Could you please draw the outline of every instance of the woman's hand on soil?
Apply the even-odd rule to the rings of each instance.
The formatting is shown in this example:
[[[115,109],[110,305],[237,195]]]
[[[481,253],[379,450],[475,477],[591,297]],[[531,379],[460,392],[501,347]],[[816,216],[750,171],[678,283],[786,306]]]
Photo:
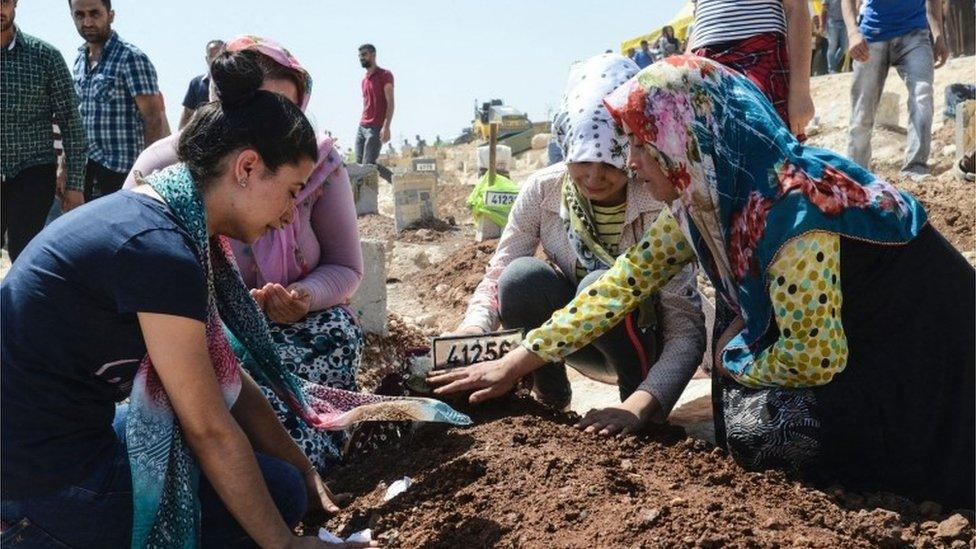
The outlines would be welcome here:
[[[500,396],[511,390],[519,378],[512,367],[505,363],[504,359],[479,363],[465,367],[433,372],[427,378],[428,383],[435,386],[442,385],[434,390],[435,394],[442,395],[471,390],[476,390],[469,397],[470,403],[476,403]]]
[[[660,407],[652,395],[645,391],[637,390],[620,405],[599,409],[590,410],[575,426],[587,433],[608,436],[616,434],[623,436],[629,435],[639,430]]]
[[[427,382],[436,387],[434,393],[440,395],[449,394],[463,391],[474,390],[468,400],[472,403],[479,403],[502,395],[510,391],[522,376],[544,364],[540,358],[519,346],[501,359],[479,363],[466,367],[434,371],[428,374]]]
[[[350,498],[350,494],[344,494],[334,495],[320,476],[313,468],[305,474],[304,480],[308,494],[308,509],[309,513],[313,513],[321,511],[331,515],[340,512],[340,504],[348,502]]]

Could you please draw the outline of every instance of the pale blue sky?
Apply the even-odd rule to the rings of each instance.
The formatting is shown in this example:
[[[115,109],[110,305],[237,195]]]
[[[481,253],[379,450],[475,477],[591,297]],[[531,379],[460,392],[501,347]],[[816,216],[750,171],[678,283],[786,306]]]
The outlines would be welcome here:
[[[684,0],[623,0],[604,2],[588,0],[540,0],[450,1],[421,0],[341,2],[318,0],[114,0],[116,18],[113,27],[125,39],[146,52],[156,66],[171,126],[175,129],[182,109],[181,104],[189,79],[205,70],[204,46],[210,38],[228,39],[243,33],[266,35],[287,46],[313,75],[314,87],[308,114],[316,128],[330,129],[344,147],[351,146],[361,111],[360,81],[364,71],[358,64],[357,47],[366,41],[376,45],[379,65],[393,71],[396,79],[396,109],[392,135],[396,145],[418,133],[431,142],[438,133],[444,138],[457,135],[471,121],[475,99],[501,98],[538,120],[544,120],[558,104],[570,63],[608,49],[618,49],[620,41],[662,26],[679,10]],[[83,41],[73,26],[66,0],[20,0],[15,21],[21,29],[59,47],[70,68]]]

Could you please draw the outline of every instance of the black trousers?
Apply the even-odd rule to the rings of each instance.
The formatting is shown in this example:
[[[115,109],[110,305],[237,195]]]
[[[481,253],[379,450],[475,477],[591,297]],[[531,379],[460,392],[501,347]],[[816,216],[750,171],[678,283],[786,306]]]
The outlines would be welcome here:
[[[128,173],[122,173],[111,170],[94,161],[89,158],[86,169],[84,192],[84,198],[86,203],[96,198],[108,195],[121,189],[127,177]]]
[[[11,261],[15,260],[34,236],[42,230],[55,195],[56,185],[56,165],[52,163],[26,168],[15,176],[4,181],[0,186],[0,235],[6,236],[7,246]]]
[[[576,286],[544,261],[533,257],[520,257],[510,263],[499,278],[498,287],[499,306],[502,325],[506,328],[532,329],[541,325],[557,310],[569,303],[577,293],[597,280],[604,271],[597,271],[585,277]],[[631,395],[644,379],[639,356],[623,322],[619,324],[586,346],[569,355],[564,363],[549,363],[536,370],[533,377],[534,390],[556,402],[571,399],[571,389],[566,370],[567,364],[588,377],[606,383],[617,383],[621,402]],[[639,333],[640,344],[650,364],[654,364],[660,352],[657,330],[650,329]]]

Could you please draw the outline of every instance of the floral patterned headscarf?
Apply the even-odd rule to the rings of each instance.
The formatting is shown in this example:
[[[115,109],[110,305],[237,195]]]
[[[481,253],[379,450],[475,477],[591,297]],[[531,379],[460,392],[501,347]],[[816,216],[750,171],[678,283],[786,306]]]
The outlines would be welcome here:
[[[655,63],[609,95],[605,103],[618,124],[624,125],[657,156],[665,173],[680,195],[671,208],[709,277],[727,303],[742,314],[746,324],[744,341],[754,351],[761,348],[771,321],[771,304],[765,285],[766,271],[785,241],[811,231],[824,231],[883,244],[904,244],[912,240],[927,221],[925,211],[915,199],[833,151],[800,145],[755,84],[712,60],[680,54]]]

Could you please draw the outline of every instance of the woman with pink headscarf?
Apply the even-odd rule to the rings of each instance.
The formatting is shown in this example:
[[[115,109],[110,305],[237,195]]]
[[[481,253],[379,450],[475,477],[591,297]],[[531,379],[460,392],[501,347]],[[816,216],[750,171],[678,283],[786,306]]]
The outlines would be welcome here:
[[[292,223],[269,231],[251,246],[232,240],[233,251],[244,281],[267,318],[282,361],[293,373],[310,382],[348,390],[358,390],[355,376],[360,362],[363,336],[354,316],[346,306],[362,279],[363,265],[352,192],[347,173],[331,139],[324,137],[319,140],[319,162],[297,198]],[[260,88],[281,94],[303,109],[307,108],[312,85],[312,78],[288,50],[268,39],[244,35],[231,40],[225,50],[250,57],[260,66],[266,77]],[[286,428],[320,471],[339,458],[346,434],[316,430],[303,422],[256,376],[258,382]],[[138,157],[124,188],[135,187],[137,172],[145,175],[176,163],[177,133],[150,146]],[[250,369],[252,359],[240,345],[233,345],[245,368]]]

